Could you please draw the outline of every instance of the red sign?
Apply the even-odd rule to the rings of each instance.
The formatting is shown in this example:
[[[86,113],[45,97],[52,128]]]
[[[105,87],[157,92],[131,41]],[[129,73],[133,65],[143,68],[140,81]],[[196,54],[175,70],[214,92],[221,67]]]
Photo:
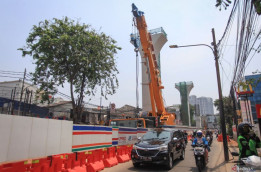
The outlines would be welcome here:
[[[256,104],[256,110],[257,118],[261,118],[261,104]]]

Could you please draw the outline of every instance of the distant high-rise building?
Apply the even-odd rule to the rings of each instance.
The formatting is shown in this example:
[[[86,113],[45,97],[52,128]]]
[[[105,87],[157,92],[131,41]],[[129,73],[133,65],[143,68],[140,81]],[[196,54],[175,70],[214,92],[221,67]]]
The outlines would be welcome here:
[[[195,95],[191,95],[190,97],[189,95],[189,103],[194,106],[194,105],[198,104],[197,101],[197,97]]]
[[[195,110],[195,115],[198,116],[200,115],[200,107],[197,101],[197,97],[195,95],[191,95],[190,97],[189,95],[189,104],[193,106],[194,106]]]
[[[189,103],[195,107],[196,115],[199,113],[202,116],[210,115],[214,115],[214,112],[213,99],[208,97],[200,97],[198,98],[194,95],[190,96],[189,97]]]
[[[200,97],[196,99],[198,100],[197,101],[200,107],[200,115],[204,116],[209,115],[214,115],[214,112],[213,99],[208,97]]]

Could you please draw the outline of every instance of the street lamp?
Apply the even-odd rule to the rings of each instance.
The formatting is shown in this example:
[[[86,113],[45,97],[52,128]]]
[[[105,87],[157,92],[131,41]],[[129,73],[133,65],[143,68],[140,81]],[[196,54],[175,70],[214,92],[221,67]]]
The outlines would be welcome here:
[[[220,112],[221,126],[222,130],[223,140],[224,153],[225,161],[227,161],[229,160],[228,151],[228,147],[226,131],[225,120],[224,115],[224,111],[222,95],[222,91],[221,87],[220,76],[218,60],[218,53],[216,43],[215,34],[214,29],[212,29],[212,33],[213,41],[212,46],[213,44],[214,49],[210,46],[206,44],[201,44],[185,45],[181,46],[175,45],[171,45],[168,47],[173,48],[191,47],[196,46],[204,46],[209,47],[212,51],[215,58],[215,62],[217,78],[218,87],[219,97],[219,106]]]

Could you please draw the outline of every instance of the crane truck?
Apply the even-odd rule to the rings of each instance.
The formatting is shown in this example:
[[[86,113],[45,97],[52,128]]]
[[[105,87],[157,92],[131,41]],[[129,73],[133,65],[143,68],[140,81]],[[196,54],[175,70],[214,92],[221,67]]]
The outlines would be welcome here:
[[[139,46],[141,44],[144,55],[142,58],[146,58],[147,63],[149,72],[149,87],[151,103],[152,111],[145,113],[141,114],[139,118],[118,119],[114,119],[110,120],[110,125],[115,126],[133,127],[137,127],[152,128],[157,127],[160,125],[166,125],[171,126],[175,125],[175,114],[168,113],[165,108],[162,93],[163,86],[162,85],[160,76],[157,62],[156,57],[154,53],[154,47],[152,41],[151,35],[148,31],[143,11],[138,11],[138,8],[132,3],[132,12],[134,17],[134,21],[136,21],[136,26],[138,30],[139,34],[139,39],[136,35],[135,39],[132,33],[131,39],[134,43],[136,53]]]
[[[147,63],[149,71],[149,87],[151,103],[152,111],[148,113],[148,116],[156,117],[154,118],[160,117],[160,125],[175,125],[175,114],[168,113],[165,108],[162,94],[162,90],[164,87],[161,81],[160,74],[157,62],[156,57],[154,53],[154,48],[151,35],[148,31],[146,22],[144,14],[144,12],[140,11],[138,11],[138,8],[134,5],[136,4],[132,4],[132,11],[134,18],[136,22],[136,26],[138,30],[139,34],[140,44],[141,44],[144,55],[142,58],[146,58]],[[134,44],[134,46],[138,45],[139,44]]]

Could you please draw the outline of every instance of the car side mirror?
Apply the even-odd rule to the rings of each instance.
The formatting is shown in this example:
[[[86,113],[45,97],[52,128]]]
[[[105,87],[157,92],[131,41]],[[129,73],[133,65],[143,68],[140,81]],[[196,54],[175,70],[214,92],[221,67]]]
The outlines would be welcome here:
[[[173,139],[174,142],[178,140],[175,136]]]

